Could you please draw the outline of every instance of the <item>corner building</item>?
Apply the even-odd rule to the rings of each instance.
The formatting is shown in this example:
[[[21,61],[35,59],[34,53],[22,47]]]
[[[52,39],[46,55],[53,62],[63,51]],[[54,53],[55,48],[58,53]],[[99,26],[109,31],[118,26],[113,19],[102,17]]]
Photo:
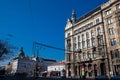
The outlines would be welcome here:
[[[106,75],[109,77],[118,74],[120,74],[120,61],[119,57],[120,45],[120,1],[118,0],[109,0],[109,1],[105,3],[86,14],[79,18],[76,18],[76,14],[73,10],[72,13],[72,15],[70,19],[68,19],[65,29],[65,41],[66,53],[65,57],[66,61],[66,75],[67,77],[80,78],[80,77],[93,78],[96,76],[102,75]]]

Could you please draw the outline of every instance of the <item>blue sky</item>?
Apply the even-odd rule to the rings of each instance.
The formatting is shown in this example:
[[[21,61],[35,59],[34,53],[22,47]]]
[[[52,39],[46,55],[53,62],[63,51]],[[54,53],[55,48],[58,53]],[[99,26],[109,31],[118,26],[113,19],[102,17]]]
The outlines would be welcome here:
[[[46,44],[53,46],[54,46],[65,49],[64,48],[64,30],[66,23],[67,19],[71,17],[71,13],[73,9],[75,10],[77,17],[79,17],[87,13],[108,0],[0,0],[0,38],[9,40],[11,43],[19,47],[23,47],[26,54],[27,55],[32,56],[32,45],[33,41],[36,41],[41,43]],[[40,51],[39,52],[39,56],[41,56],[47,58],[55,59],[58,61],[59,61],[63,60],[65,55],[64,54],[65,52],[63,51],[55,50],[42,47]],[[7,36],[7,34],[12,34],[13,36],[11,37]]]

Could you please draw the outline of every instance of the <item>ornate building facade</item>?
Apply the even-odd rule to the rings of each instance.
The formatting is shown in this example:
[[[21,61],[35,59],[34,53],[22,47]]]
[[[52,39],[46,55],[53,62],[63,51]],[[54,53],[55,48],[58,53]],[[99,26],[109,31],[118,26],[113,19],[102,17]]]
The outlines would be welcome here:
[[[77,19],[74,11],[72,11],[72,17],[69,19],[68,20],[65,29],[65,46],[67,51],[66,52],[66,58],[65,56],[66,62],[66,76],[69,77],[80,77],[93,78],[96,76],[102,75],[106,75],[109,77],[120,73],[120,62],[119,58],[120,58],[119,54],[120,48],[120,32],[119,34],[120,28],[120,1],[118,0],[109,0],[109,1],[101,5],[95,9],[88,13]]]
[[[6,67],[6,74],[14,74],[12,75],[18,74],[22,74],[20,75],[24,74],[29,77],[36,76],[41,76],[41,73],[45,71],[47,71],[47,66],[51,64],[56,63],[56,60],[42,58],[40,57],[31,57],[25,56],[25,54],[23,50],[23,48],[21,48],[20,52],[19,52],[17,57],[11,60],[11,62],[7,65],[6,65],[5,69]]]

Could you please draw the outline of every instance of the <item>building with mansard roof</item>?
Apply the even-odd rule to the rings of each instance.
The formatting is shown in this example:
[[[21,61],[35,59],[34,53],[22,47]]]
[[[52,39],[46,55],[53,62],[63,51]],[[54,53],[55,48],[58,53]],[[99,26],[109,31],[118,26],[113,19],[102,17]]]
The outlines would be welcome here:
[[[20,52],[19,52],[17,57],[13,59],[12,60],[7,66],[6,64],[6,71],[7,73],[5,74],[23,74],[27,76],[41,76],[41,72],[47,71],[47,66],[56,62],[56,60],[48,59],[46,59],[38,57],[31,57],[25,56],[25,54],[23,50],[23,48],[21,48]]]
[[[68,19],[68,20],[65,27],[65,42],[66,52],[65,56],[66,64],[66,76],[69,77],[75,77],[79,78],[80,77],[93,78],[100,75],[106,75],[109,77],[113,76],[114,75],[120,74],[120,1],[118,0],[109,0],[109,1],[99,6],[93,10],[79,18],[76,18],[76,14],[75,11],[72,11],[72,17]]]

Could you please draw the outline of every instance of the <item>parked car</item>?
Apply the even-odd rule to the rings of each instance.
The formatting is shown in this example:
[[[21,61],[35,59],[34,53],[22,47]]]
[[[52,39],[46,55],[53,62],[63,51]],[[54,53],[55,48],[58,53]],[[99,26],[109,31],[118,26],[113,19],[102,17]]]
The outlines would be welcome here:
[[[108,80],[108,77],[105,75],[98,75],[100,76],[96,76],[95,79],[96,80],[104,80],[102,79],[107,80]]]
[[[109,79],[111,80],[115,80],[113,79],[117,80],[115,79],[120,79],[120,75],[116,75],[114,76],[113,76]]]

